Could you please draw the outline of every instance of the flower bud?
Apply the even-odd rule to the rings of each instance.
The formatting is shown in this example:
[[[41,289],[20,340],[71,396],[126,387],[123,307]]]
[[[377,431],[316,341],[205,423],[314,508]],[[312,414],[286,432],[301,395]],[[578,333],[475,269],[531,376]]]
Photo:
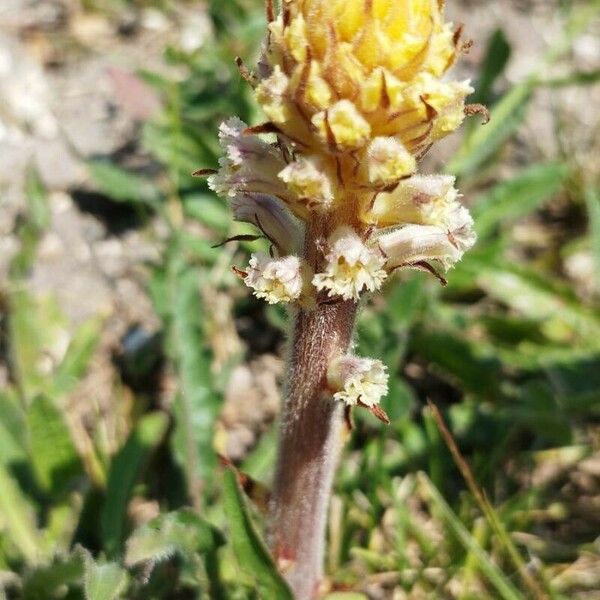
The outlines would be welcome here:
[[[301,157],[291,163],[279,173],[279,178],[286,183],[291,192],[297,195],[301,203],[305,203],[310,208],[325,210],[331,207],[334,199],[333,189],[330,179],[325,172],[320,160],[316,157]]]
[[[382,397],[388,393],[388,376],[385,365],[380,360],[359,357],[350,355],[346,355],[334,359],[330,364],[327,373],[328,386],[335,391],[333,398],[343,402],[348,406],[353,406],[360,404],[370,408],[378,405]]]
[[[318,290],[328,290],[329,297],[340,296],[345,300],[358,300],[362,291],[374,291],[380,288],[386,277],[386,273],[383,269],[386,260],[377,249],[367,246],[352,228],[346,226],[342,226],[337,228],[328,241],[329,249],[325,257],[327,262],[324,272],[316,274],[313,279],[313,283]]]
[[[366,169],[368,182],[375,185],[390,185],[411,174],[416,170],[417,164],[416,160],[412,154],[407,151],[402,142],[392,137],[375,137],[369,145],[367,151]]]

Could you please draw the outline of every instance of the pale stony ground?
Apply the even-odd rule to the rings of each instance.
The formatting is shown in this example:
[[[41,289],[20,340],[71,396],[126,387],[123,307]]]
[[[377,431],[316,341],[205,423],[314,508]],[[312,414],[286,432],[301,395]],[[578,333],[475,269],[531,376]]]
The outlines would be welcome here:
[[[90,186],[84,166],[86,159],[130,152],[132,161],[148,160],[134,151],[141,121],[151,116],[160,102],[148,88],[130,75],[135,69],[168,70],[161,56],[169,43],[188,50],[198,49],[212,32],[200,4],[174,3],[168,15],[153,8],[122,10],[117,19],[100,13],[85,13],[77,0],[1,0],[0,17],[0,289],[6,285],[7,266],[19,243],[14,234],[16,219],[24,207],[23,186],[27,166],[35,166],[50,194],[52,226],[41,243],[39,257],[28,282],[34,294],[55,296],[69,320],[68,335],[89,316],[104,315],[106,322],[101,345],[89,374],[75,396],[74,405],[85,411],[88,405],[111,407],[114,379],[112,357],[126,331],[136,323],[152,334],[160,326],[145,292],[144,262],[159,257],[156,240],[162,236],[160,223],[147,230],[110,231],[105,222],[77,207],[72,193]],[[559,35],[561,26],[552,1],[529,2],[508,0],[448,2],[448,11],[455,23],[464,23],[466,34],[477,42],[458,70],[465,77],[477,72],[489,33],[500,24],[513,44],[513,57],[503,86],[515,83],[530,73],[549,44]],[[501,169],[501,175],[508,175],[527,162],[556,155],[554,116],[559,113],[568,120],[570,134],[564,141],[591,170],[596,161],[590,149],[598,131],[599,90],[569,88],[557,94],[540,93],[518,140],[520,147]],[[262,355],[234,370],[221,423],[224,432],[223,447],[236,459],[254,444],[262,423],[276,415],[281,362],[273,355]],[[591,33],[576,40],[572,62],[579,68],[599,68],[599,38]],[[456,144],[456,139],[445,144],[431,159],[432,166],[441,163]],[[584,257],[573,268],[584,280],[590,267]],[[249,402],[248,394],[256,396],[256,402]],[[76,400],[85,398],[84,407]]]

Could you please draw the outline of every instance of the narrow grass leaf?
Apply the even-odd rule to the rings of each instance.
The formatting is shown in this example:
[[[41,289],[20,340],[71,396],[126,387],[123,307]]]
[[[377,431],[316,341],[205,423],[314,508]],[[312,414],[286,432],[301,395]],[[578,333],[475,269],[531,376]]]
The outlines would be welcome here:
[[[436,510],[465,549],[476,563],[478,568],[494,587],[502,600],[525,600],[525,598],[487,554],[469,532],[429,479],[424,473],[418,473],[418,481],[430,506]]]
[[[33,506],[24,494],[11,474],[1,463],[0,465],[0,515],[6,531],[12,543],[29,564],[35,564],[41,555],[41,540],[36,525],[36,519]]]
[[[587,210],[589,218],[589,225],[592,249],[595,266],[596,285],[600,290],[600,188],[590,188],[586,189],[586,198]]]
[[[480,75],[476,87],[476,92],[469,99],[470,102],[477,103],[487,103],[490,97],[493,85],[499,75],[501,75],[505,69],[511,54],[511,47],[502,29],[496,29],[490,37],[487,45],[486,54],[482,64]]]
[[[503,144],[512,136],[523,120],[530,102],[535,84],[533,80],[527,80],[508,91],[492,110],[490,122],[486,125],[475,129],[472,134],[467,136],[454,158],[447,167],[447,172],[461,177],[472,173],[494,155]]]
[[[262,597],[280,600],[292,600],[293,596],[286,583],[277,570],[276,566],[269,552],[253,524],[244,498],[238,484],[235,472],[227,468],[224,473],[223,501],[229,527],[231,542],[240,567],[249,576],[256,579],[260,587],[264,589],[266,595]]]
[[[119,549],[121,544],[125,526],[127,507],[132,491],[152,453],[164,437],[168,424],[168,417],[160,411],[143,416],[139,421],[124,446],[114,459],[111,465],[107,487],[105,503],[100,517],[102,537],[105,549],[109,555],[114,555]]]
[[[480,197],[473,207],[472,213],[476,223],[476,230],[480,238],[488,237],[499,226],[508,224],[529,214],[558,192],[564,183],[569,172],[568,168],[565,164],[557,163],[542,165],[537,165],[528,169],[515,178],[494,187],[491,191]]]
[[[106,161],[89,161],[88,166],[89,172],[95,184],[101,192],[113,200],[126,203],[147,205],[155,207],[161,196],[160,190],[146,177],[139,176]]]
[[[99,342],[103,323],[101,319],[90,319],[79,327],[75,333],[71,341],[64,357],[60,364],[56,370],[52,379],[52,388],[54,393],[59,396],[67,394],[78,383],[85,373],[94,352]]]

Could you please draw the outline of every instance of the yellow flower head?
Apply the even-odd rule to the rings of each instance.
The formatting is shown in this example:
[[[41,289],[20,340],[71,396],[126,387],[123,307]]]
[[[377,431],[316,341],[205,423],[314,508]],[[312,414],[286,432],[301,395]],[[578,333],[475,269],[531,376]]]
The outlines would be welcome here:
[[[455,130],[463,119],[464,98],[472,91],[468,83],[444,82],[439,80],[456,59],[458,39],[450,24],[443,22],[443,0],[283,0],[282,12],[271,24],[266,60],[270,68],[257,89],[257,97],[271,120],[290,137],[311,147],[321,143],[336,153],[359,151],[374,137],[393,137],[415,156],[422,154],[432,142]]]

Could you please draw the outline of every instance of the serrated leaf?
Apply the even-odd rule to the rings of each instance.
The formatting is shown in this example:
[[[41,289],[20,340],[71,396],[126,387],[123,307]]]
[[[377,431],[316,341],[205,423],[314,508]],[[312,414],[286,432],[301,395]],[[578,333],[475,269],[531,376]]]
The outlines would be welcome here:
[[[228,468],[224,473],[223,490],[224,496],[223,501],[230,534],[231,542],[240,567],[248,576],[256,580],[259,586],[271,595],[265,597],[281,600],[293,600],[292,594],[287,584],[280,574],[268,550],[253,524],[244,498],[237,481],[236,474]]]
[[[497,226],[508,224],[530,213],[559,191],[565,181],[569,171],[566,165],[558,163],[543,165],[536,165],[523,172],[513,179],[498,185],[477,200],[472,209],[478,235],[481,238],[489,236]]]
[[[63,492],[73,477],[81,473],[81,465],[78,454],[72,441],[70,432],[61,413],[51,400],[43,396],[37,396],[27,410],[26,416],[32,465],[39,484],[47,492],[51,494],[58,494]]]
[[[114,458],[110,468],[105,501],[100,518],[102,537],[106,552],[110,555],[114,555],[120,547],[125,526],[127,506],[134,487],[151,455],[163,438],[168,425],[168,418],[164,413],[157,412],[142,416],[133,430],[124,446]]]
[[[126,546],[125,563],[129,566],[134,566],[140,563],[147,562],[155,563],[170,558],[173,554],[178,553],[184,558],[189,558],[196,554],[203,554],[215,549],[224,542],[222,535],[213,526],[206,522],[190,509],[182,509],[178,511],[161,515],[136,530],[128,540]]]
[[[128,585],[128,573],[116,563],[112,562],[96,562],[87,551],[85,553],[84,588],[86,600],[115,600],[121,597]]]

